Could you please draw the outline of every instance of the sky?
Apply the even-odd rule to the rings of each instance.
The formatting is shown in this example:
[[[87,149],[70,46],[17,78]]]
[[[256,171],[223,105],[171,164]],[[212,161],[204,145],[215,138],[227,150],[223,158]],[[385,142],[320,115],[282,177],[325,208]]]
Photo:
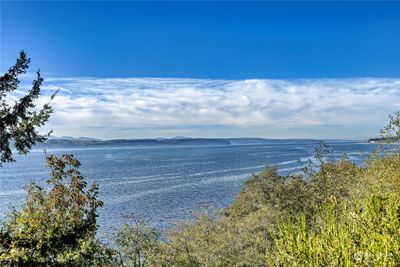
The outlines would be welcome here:
[[[356,139],[374,137],[385,124],[388,114],[400,110],[400,2],[148,2],[74,1],[68,2],[0,1],[0,72],[4,73],[14,62],[20,50],[24,49],[32,59],[30,72],[23,78],[22,89],[29,87],[35,71],[40,68],[45,79],[42,102],[56,89],[61,88],[53,103],[55,111],[47,127],[54,130],[54,135],[87,136],[103,138],[131,138],[180,136],[209,137],[325,138]],[[23,92],[16,92],[13,97],[18,97]]]

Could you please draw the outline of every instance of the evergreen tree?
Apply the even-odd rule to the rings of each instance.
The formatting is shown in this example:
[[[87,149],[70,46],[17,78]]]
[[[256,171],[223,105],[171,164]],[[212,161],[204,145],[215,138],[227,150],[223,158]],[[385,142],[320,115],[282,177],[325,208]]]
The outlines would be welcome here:
[[[12,153],[13,145],[19,154],[27,154],[36,142],[43,142],[49,136],[51,132],[43,135],[39,134],[37,128],[43,126],[48,120],[53,110],[49,103],[44,104],[42,108],[37,110],[34,102],[40,95],[41,87],[43,79],[38,71],[34,80],[31,88],[28,93],[19,99],[13,104],[6,98],[19,88],[20,82],[19,76],[27,72],[29,67],[30,61],[25,52],[21,51],[18,59],[15,65],[9,68],[8,72],[0,77],[0,164],[14,161]],[[57,92],[51,96],[52,100]]]

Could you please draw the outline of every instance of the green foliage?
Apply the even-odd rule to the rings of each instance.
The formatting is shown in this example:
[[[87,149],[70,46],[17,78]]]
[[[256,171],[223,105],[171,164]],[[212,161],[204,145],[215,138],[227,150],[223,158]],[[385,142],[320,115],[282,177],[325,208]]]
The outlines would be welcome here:
[[[129,216],[129,224],[126,223],[120,228],[116,232],[113,239],[115,243],[114,247],[115,251],[115,265],[118,266],[141,267],[146,266],[149,254],[153,253],[158,246],[157,242],[159,235],[155,230],[149,227],[143,218],[134,216]]]
[[[345,265],[347,257],[361,257],[365,263],[375,261],[388,250],[395,251],[398,247],[398,237],[393,236],[393,229],[399,225],[394,219],[395,209],[391,210],[395,200],[391,196],[400,190],[400,157],[399,153],[378,154],[372,155],[363,167],[358,167],[345,156],[336,161],[332,159],[330,150],[323,145],[316,149],[316,161],[310,161],[303,175],[280,176],[275,167],[268,167],[261,172],[252,176],[245,184],[240,193],[229,207],[216,214],[207,212],[197,214],[194,221],[180,224],[168,234],[168,241],[160,243],[159,248],[150,258],[149,266],[268,266],[272,264],[280,266],[305,266]],[[299,255],[315,248],[315,254],[306,254],[314,260],[319,249],[330,254],[312,262],[300,261]],[[356,255],[347,248],[347,241],[358,235],[359,247],[355,246]],[[369,225],[376,222],[378,226],[367,233],[363,226],[364,222]],[[393,253],[384,259],[390,262],[398,256]],[[325,231],[324,239],[312,239],[307,235],[320,237]],[[320,242],[322,247],[312,247],[313,242]],[[374,243],[368,243],[369,237],[375,235]],[[323,240],[329,240],[334,243],[322,244]],[[380,230],[384,231],[381,236],[374,232]],[[390,240],[379,243],[380,238]],[[369,254],[373,248],[377,255]],[[374,220],[377,215],[382,221]],[[295,231],[296,236],[288,236]]]
[[[47,162],[51,170],[51,176],[48,182],[49,190],[32,183],[28,188],[26,202],[21,211],[14,210],[6,223],[0,229],[0,264],[10,266],[98,266],[106,263],[108,257],[111,252],[104,247],[95,238],[97,227],[96,220],[97,216],[97,208],[104,204],[97,199],[98,189],[96,183],[86,190],[87,185],[82,175],[78,170],[80,163],[71,155],[63,155],[60,159],[55,156],[47,156]]]
[[[399,142],[400,140],[400,111],[394,114],[390,114],[389,116],[389,120],[388,125],[384,127],[381,131],[381,136],[388,142]]]
[[[12,154],[12,141],[16,150],[21,154],[26,154],[34,146],[36,142],[41,142],[45,140],[50,133],[43,135],[38,133],[37,128],[44,125],[48,120],[53,111],[49,103],[44,104],[40,110],[34,110],[35,106],[34,101],[39,97],[43,80],[38,70],[36,78],[33,82],[32,87],[27,94],[16,101],[13,105],[7,101],[7,95],[18,89],[20,81],[18,76],[27,72],[31,60],[26,55],[24,51],[21,51],[20,56],[15,65],[10,68],[7,73],[0,77],[0,164],[2,163],[14,161]],[[53,93],[51,100],[55,95]]]
[[[370,157],[370,158],[366,163],[367,167],[362,170],[361,177],[356,181],[356,185],[352,188],[352,192],[359,198],[365,197],[369,195],[374,195],[384,197],[388,194],[395,192],[400,192],[400,153],[392,153],[390,152],[381,157],[375,154]]]
[[[321,203],[329,197],[333,196],[341,199],[349,197],[351,186],[358,180],[357,176],[362,169],[349,160],[345,155],[336,162],[330,157],[331,151],[323,145],[316,148],[315,157],[316,161],[309,161],[304,170],[304,174],[295,174],[287,176],[282,176],[278,174],[276,167],[268,167],[258,174],[254,174],[245,184],[240,193],[229,208],[225,210],[225,214],[231,217],[242,217],[257,211],[263,208],[268,210],[268,216],[271,220],[271,224],[278,217],[288,213],[307,212],[311,213],[316,203]]]
[[[245,229],[232,225],[230,221],[219,218],[212,210],[205,210],[195,213],[195,221],[187,222],[179,224],[173,229],[168,232],[168,242],[161,242],[158,249],[149,262],[149,266],[227,266],[244,266],[245,262],[251,261],[254,266],[258,266],[263,265],[264,261],[263,257],[257,257],[263,253],[256,244],[256,240],[246,240],[245,237],[249,236]]]
[[[271,246],[267,251],[266,258],[269,265],[274,266],[391,266],[398,266],[400,262],[400,198],[398,194],[393,194],[385,198],[372,196],[349,207],[339,205],[335,200],[325,203],[313,219],[311,228],[304,214],[289,218],[277,225],[276,230],[272,233]]]
[[[399,266],[400,259],[400,153],[394,153],[373,153],[365,163],[365,167],[359,168],[344,158],[335,163],[329,162],[323,165],[324,169],[315,173],[308,182],[311,189],[311,212],[289,213],[280,220],[275,222],[273,227],[270,231],[266,253],[266,258],[268,265],[275,266]]]
[[[225,210],[225,214],[234,217],[242,217],[257,211],[267,204],[267,203],[272,206],[276,206],[279,201],[279,196],[282,196],[281,191],[285,185],[286,177],[278,175],[277,168],[275,167],[266,167],[264,170],[257,174],[253,174],[251,178],[245,182],[244,186],[240,193],[229,208]]]

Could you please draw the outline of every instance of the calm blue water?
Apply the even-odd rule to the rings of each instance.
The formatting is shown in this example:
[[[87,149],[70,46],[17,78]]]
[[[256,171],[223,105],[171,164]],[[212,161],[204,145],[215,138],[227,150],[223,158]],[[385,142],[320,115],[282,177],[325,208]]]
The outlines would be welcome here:
[[[100,197],[104,202],[104,207],[100,209],[99,223],[102,229],[107,231],[111,227],[121,225],[123,213],[132,213],[140,215],[148,219],[151,225],[159,229],[167,227],[176,220],[191,218],[191,210],[199,208],[202,204],[208,204],[217,208],[229,205],[233,199],[238,193],[243,183],[252,173],[260,171],[265,165],[277,164],[282,174],[286,174],[300,171],[301,165],[297,160],[306,160],[312,156],[318,141],[304,140],[274,140],[264,144],[220,146],[119,148],[69,149],[48,150],[47,153],[59,155],[66,153],[73,153],[82,163],[81,171],[90,183],[95,180],[100,184]],[[0,217],[4,217],[5,212],[11,204],[18,207],[24,202],[24,186],[30,182],[35,182],[43,185],[48,177],[49,169],[45,166],[44,155],[42,151],[33,151],[27,156],[16,157],[17,163],[5,164],[0,171]],[[359,162],[365,153],[370,152],[375,149],[375,145],[351,141],[329,141],[337,157],[346,152],[352,160]]]

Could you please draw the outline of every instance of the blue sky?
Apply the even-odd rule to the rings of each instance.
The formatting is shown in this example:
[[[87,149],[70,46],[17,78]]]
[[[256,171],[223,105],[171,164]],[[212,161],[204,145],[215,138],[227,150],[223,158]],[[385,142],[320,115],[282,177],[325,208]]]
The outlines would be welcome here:
[[[32,59],[32,70],[40,68],[48,79],[44,91],[49,93],[57,87],[61,88],[55,113],[49,125],[57,135],[87,135],[105,138],[149,137],[181,135],[204,136],[316,137],[323,138],[363,138],[376,135],[385,122],[386,114],[399,110],[400,48],[400,2],[106,2],[35,2],[1,1],[0,71],[4,72],[14,62],[21,48],[25,49]],[[96,118],[96,114],[103,114],[106,119]]]
[[[175,77],[239,79],[258,78],[305,78],[371,76],[396,77],[400,76],[400,3],[393,2],[385,3],[377,2],[331,3],[255,2],[251,3],[239,2],[166,2],[162,3],[114,2],[2,2],[1,7],[1,34],[2,70],[12,63],[21,47],[27,50],[34,60],[35,64],[45,71],[69,76],[128,77]]]

